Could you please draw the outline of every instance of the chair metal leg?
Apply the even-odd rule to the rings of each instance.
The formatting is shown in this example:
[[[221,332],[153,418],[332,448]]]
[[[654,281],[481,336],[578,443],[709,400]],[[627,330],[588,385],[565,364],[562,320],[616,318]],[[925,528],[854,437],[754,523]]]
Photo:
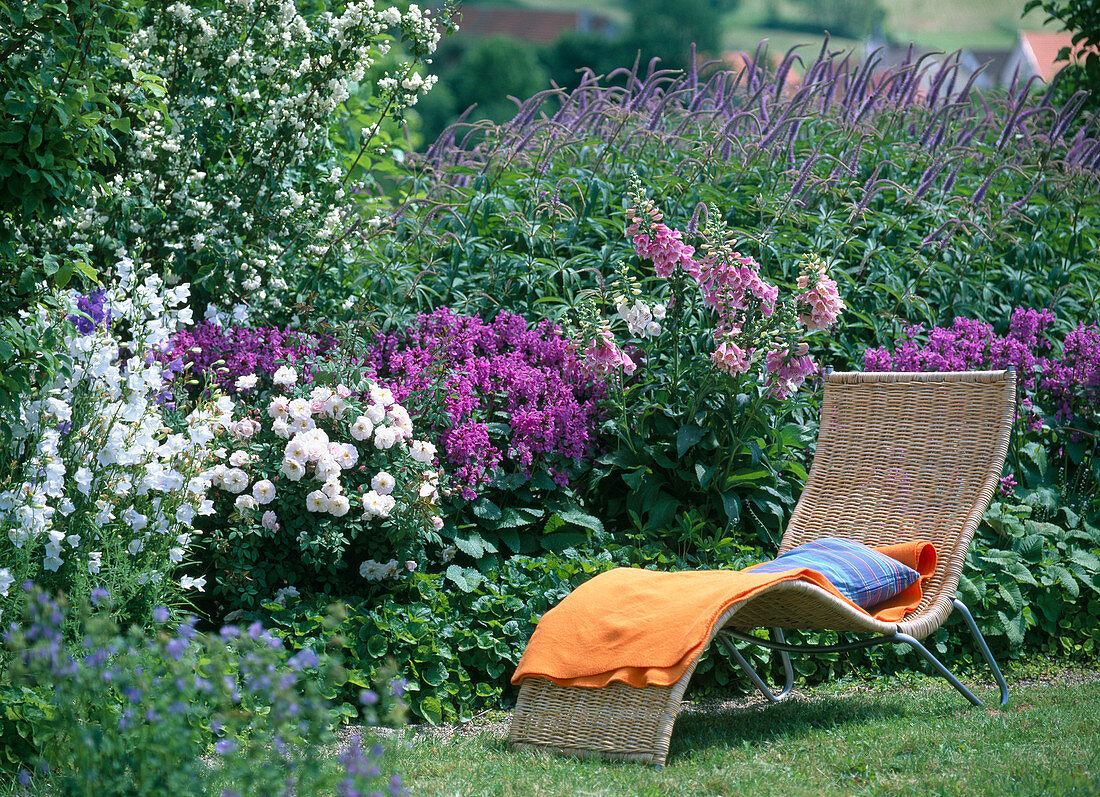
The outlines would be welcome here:
[[[889,642],[906,644],[929,663],[937,673],[943,677],[973,705],[984,706],[983,702],[969,689],[930,651],[914,637],[901,633],[827,646],[790,645],[785,642],[781,628],[772,628],[774,640],[763,640],[732,629],[725,630],[718,635],[719,640],[751,681],[770,702],[777,702],[788,696],[793,686],[793,670],[789,656],[790,652],[816,653],[841,652]],[[750,642],[780,653],[784,666],[786,682],[781,692],[773,692],[732,643],[734,639]],[[965,621],[983,658],[991,670],[1000,690],[1000,706],[1006,705],[1009,695],[1008,686],[993,656],[970,611],[959,599],[955,597],[953,604]]]
[[[927,661],[933,668],[974,705],[979,706],[985,705],[967,687],[963,685],[951,671],[942,663],[920,642],[912,636],[902,633],[898,633],[883,641],[900,642],[907,644]]]
[[[1008,701],[1009,693],[1008,686],[992,654],[971,613],[966,605],[957,598],[953,600],[954,607],[961,613],[985,661],[991,670],[1000,690],[1000,705],[1004,706]]]
[[[784,688],[777,693],[772,690],[746,660],[728,636],[722,635],[717,638],[741,668],[750,680],[769,702],[776,703],[787,697],[793,688],[794,673],[789,654],[784,650],[779,651],[785,674],[785,681]],[[775,628],[771,630],[780,644],[786,644],[781,629]]]

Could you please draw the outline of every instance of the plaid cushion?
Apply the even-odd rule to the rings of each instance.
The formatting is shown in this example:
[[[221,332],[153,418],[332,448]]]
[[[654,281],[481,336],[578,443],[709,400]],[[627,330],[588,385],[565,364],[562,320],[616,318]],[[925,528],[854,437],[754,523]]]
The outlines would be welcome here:
[[[857,541],[843,538],[823,538],[797,546],[773,560],[751,568],[752,572],[779,572],[803,568],[814,570],[826,577],[842,595],[863,608],[873,606],[892,597],[916,582],[921,577],[917,571]]]

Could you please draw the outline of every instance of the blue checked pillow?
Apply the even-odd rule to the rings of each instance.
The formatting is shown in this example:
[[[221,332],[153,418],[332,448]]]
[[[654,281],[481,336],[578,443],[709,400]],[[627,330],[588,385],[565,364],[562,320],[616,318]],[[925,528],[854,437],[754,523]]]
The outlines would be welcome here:
[[[766,572],[775,573],[804,568],[816,571],[826,577],[840,593],[859,606],[865,608],[878,604],[896,595],[917,581],[921,577],[917,571],[859,542],[844,538],[823,538],[799,545],[774,559],[750,569],[753,573]]]

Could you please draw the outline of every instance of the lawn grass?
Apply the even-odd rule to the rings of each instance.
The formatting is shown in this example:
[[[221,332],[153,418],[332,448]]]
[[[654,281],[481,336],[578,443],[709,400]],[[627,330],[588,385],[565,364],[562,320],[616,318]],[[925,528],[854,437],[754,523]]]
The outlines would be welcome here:
[[[387,765],[400,773],[414,795],[779,795],[911,794],[1022,795],[1100,794],[1100,681],[1093,675],[1080,684],[1055,673],[1052,685],[1009,673],[1012,696],[1006,708],[973,708],[940,679],[918,676],[871,685],[846,683],[806,690],[776,706],[751,698],[685,708],[676,724],[667,765],[660,769],[634,764],[571,759],[547,754],[511,751],[506,744],[507,716],[498,716],[495,723],[439,733],[408,731],[383,740]],[[993,699],[995,693],[987,688],[981,695]]]

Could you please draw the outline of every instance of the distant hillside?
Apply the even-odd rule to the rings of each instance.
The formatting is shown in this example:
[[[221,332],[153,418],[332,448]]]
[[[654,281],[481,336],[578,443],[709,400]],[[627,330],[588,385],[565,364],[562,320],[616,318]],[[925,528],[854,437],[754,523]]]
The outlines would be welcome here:
[[[1045,15],[1035,10],[1024,20],[1020,19],[1025,0],[878,0],[886,15],[886,33],[899,42],[915,41],[924,46],[950,50],[966,47],[988,50],[1009,49],[1015,44],[1017,30],[1022,27],[1034,29],[1041,28]],[[739,8],[724,18],[724,43],[728,49],[752,50],[762,38],[768,38],[772,48],[783,50],[794,44],[819,39],[811,35],[763,26],[773,8],[788,17],[798,12],[798,6],[788,0],[741,0]],[[467,5],[519,7],[546,9],[588,9],[606,14],[617,22],[626,22],[629,18],[629,3],[624,0],[466,0]],[[834,43],[841,47],[855,45],[855,40],[835,39]]]

